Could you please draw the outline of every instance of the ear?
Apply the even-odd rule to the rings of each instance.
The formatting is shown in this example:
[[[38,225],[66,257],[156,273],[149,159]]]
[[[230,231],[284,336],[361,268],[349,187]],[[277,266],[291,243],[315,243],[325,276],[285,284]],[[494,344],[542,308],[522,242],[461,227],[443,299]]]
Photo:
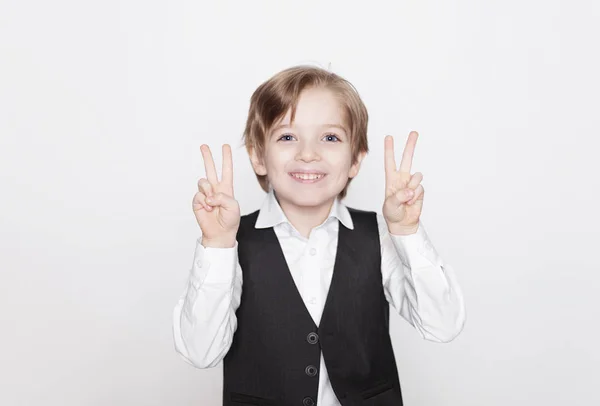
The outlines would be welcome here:
[[[253,147],[249,147],[248,152],[250,157],[251,163],[256,174],[262,176],[263,176],[267,174],[266,166],[265,166],[263,161],[258,155]]]
[[[357,157],[356,162],[350,167],[349,174],[349,178],[354,178],[358,174],[362,161],[366,155],[366,152],[360,152]]]

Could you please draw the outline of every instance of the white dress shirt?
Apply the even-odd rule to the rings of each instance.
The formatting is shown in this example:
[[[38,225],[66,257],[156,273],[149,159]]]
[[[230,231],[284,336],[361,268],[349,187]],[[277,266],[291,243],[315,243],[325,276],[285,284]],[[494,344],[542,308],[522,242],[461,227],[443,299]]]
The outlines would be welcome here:
[[[393,308],[418,331],[424,339],[439,342],[449,342],[461,332],[466,318],[464,300],[452,268],[443,262],[431,243],[421,222],[415,234],[404,236],[391,235],[383,216],[377,214],[380,240],[382,281],[386,298]],[[240,304],[242,289],[242,270],[238,261],[237,242],[234,248],[204,248],[198,238],[188,284],[175,307],[173,317],[173,331],[176,351],[189,363],[199,368],[214,367],[223,359],[230,347],[237,325],[236,311]],[[339,222],[353,230],[353,222],[347,207],[336,199],[326,220],[310,232],[308,239],[304,237],[290,224],[271,190],[267,195],[259,214],[254,228],[273,227],[280,244],[295,284],[314,322],[318,327],[332,277],[337,246]],[[317,405],[336,406],[340,404],[332,389],[324,360],[321,354]]]

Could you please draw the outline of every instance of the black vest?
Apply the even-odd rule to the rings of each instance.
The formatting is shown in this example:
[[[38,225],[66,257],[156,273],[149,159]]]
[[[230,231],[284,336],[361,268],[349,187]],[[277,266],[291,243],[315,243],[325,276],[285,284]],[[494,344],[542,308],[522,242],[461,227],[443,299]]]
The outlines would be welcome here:
[[[298,291],[273,228],[255,229],[258,211],[242,217],[237,236],[239,260],[243,274],[241,303],[236,313],[238,323],[231,347],[223,361],[223,405],[238,405],[316,406],[319,378],[320,352],[322,352],[333,389],[342,406],[367,405],[396,406],[403,405],[396,364],[389,334],[389,306],[382,287],[380,245],[376,213],[349,209],[354,225],[354,231],[339,223],[338,245],[332,279],[319,327],[316,326]]]

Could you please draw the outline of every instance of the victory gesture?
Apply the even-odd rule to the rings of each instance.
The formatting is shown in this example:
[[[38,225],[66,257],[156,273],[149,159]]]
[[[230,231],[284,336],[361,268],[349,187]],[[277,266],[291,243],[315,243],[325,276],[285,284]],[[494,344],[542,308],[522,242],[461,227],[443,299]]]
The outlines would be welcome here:
[[[222,174],[221,182],[218,179],[214,161],[210,149],[207,145],[201,145],[201,151],[205,165],[206,177],[199,180],[198,185],[198,191],[193,198],[193,210],[197,221],[202,231],[202,244],[206,247],[216,247],[221,248],[234,247],[240,220],[240,210],[238,202],[234,199],[233,186],[233,172],[232,155],[230,145],[225,144],[222,149],[223,153]]]
[[[423,205],[424,189],[421,183],[423,176],[420,172],[411,175],[412,160],[416,143],[418,136],[417,132],[412,131],[409,135],[403,154],[399,170],[395,161],[393,137],[389,136],[385,137],[385,199],[383,207],[383,214],[391,234],[400,235],[414,234],[417,230]]]

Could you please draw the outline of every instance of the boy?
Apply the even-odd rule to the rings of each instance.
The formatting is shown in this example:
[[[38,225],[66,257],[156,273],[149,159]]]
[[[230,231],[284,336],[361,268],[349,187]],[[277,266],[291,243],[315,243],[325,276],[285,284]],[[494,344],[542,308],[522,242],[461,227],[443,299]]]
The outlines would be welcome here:
[[[194,262],[187,288],[175,308],[173,325],[176,350],[190,363],[199,368],[213,367],[224,360],[223,405],[402,405],[400,385],[389,333],[389,304],[428,340],[440,342],[452,341],[464,327],[465,313],[463,298],[452,269],[439,258],[419,221],[424,197],[421,173],[409,174],[418,133],[410,133],[399,169],[395,162],[392,137],[385,138],[385,167],[386,185],[383,215],[345,207],[341,202],[367,151],[367,111],[354,87],[340,76],[316,67],[300,66],[283,70],[257,88],[252,96],[244,137],[254,171],[267,196],[260,210],[242,217],[234,196],[231,149],[224,145],[222,178],[219,182],[209,147],[201,146],[207,178],[200,180],[192,206],[203,237],[197,241]]]

